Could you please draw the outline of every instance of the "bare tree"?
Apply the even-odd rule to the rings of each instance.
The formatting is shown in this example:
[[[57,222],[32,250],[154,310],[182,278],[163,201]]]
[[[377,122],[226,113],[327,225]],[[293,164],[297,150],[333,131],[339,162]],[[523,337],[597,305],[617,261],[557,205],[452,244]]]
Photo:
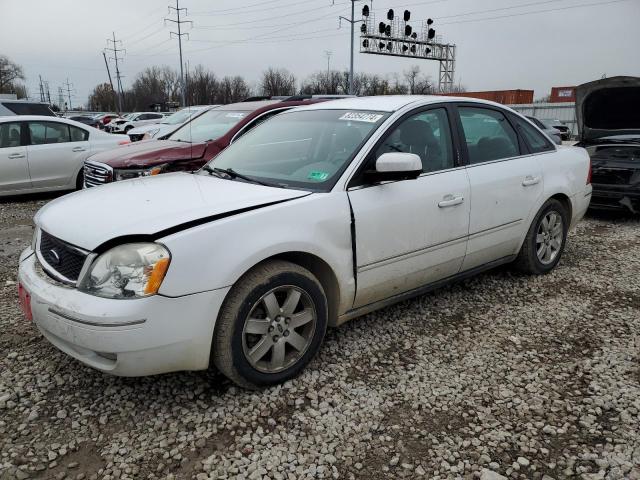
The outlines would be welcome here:
[[[421,74],[419,66],[412,66],[410,69],[404,72],[404,77],[407,83],[408,93],[421,95],[434,93],[435,90],[430,77]]]
[[[296,81],[295,76],[285,69],[276,69],[271,67],[263,72],[262,78],[260,84],[260,88],[263,95],[272,96],[294,95],[296,92]]]
[[[19,93],[15,90],[22,88],[24,91],[24,86],[16,83],[19,80],[25,80],[24,72],[21,66],[13,62],[6,56],[0,54],[0,93]]]
[[[189,105],[202,105],[218,103],[216,100],[216,96],[220,87],[220,83],[216,77],[215,74],[205,69],[202,65],[198,65],[187,77],[187,97]]]
[[[321,72],[316,72],[303,81],[300,88],[300,93],[313,95],[314,94],[337,94],[342,91],[341,86],[342,75],[341,72],[335,71],[326,72],[325,70]]]
[[[116,101],[115,98],[114,93],[109,83],[103,83],[98,85],[97,85],[89,96],[88,101],[88,107],[90,110],[103,111],[111,111],[115,110]]]

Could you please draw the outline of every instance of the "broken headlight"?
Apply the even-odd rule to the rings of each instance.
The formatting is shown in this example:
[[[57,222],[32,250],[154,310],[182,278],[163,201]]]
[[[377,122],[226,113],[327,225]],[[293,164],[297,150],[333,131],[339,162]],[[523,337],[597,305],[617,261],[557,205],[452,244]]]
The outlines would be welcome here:
[[[80,281],[78,289],[99,297],[123,299],[143,298],[157,293],[168,269],[171,257],[169,251],[162,245],[155,243],[132,243],[115,247],[100,255],[93,263],[85,277]]]

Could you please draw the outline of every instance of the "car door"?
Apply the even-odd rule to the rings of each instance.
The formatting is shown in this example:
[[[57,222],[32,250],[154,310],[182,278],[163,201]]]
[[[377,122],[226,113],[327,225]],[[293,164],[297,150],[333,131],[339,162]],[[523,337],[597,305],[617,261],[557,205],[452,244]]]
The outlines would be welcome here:
[[[34,189],[75,187],[75,175],[76,175],[89,153],[88,131],[62,122],[48,121],[28,121],[29,144],[27,148],[32,185]]]
[[[448,109],[442,106],[412,112],[391,127],[367,159],[364,169],[375,169],[375,160],[383,153],[394,151],[417,153],[423,161],[423,172],[417,179],[373,184],[367,184],[365,175],[352,181],[348,193],[354,216],[357,281],[357,289],[354,307],[358,307],[411,290],[458,273],[465,255],[469,223],[469,183],[465,169],[458,162],[458,152],[453,137]]]
[[[462,270],[468,270],[507,257],[516,253],[525,230],[529,228],[528,219],[532,210],[543,192],[543,181],[542,170],[535,157],[528,154],[525,146],[505,112],[498,107],[468,103],[457,105],[457,118],[461,134],[471,189],[471,208],[468,247]]]
[[[29,171],[27,155],[27,148],[25,145],[25,133],[23,129],[26,124],[23,122],[4,122],[0,124],[0,194],[5,194],[14,192],[19,193],[24,190],[31,188],[31,181]]]

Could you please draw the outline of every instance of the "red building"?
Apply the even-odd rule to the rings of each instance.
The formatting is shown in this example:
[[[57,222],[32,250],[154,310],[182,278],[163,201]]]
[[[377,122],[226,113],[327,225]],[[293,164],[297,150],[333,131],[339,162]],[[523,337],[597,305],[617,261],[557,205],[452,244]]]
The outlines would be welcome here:
[[[550,102],[553,103],[571,102],[575,102],[576,96],[576,86],[569,86],[567,87],[554,87],[551,89]]]

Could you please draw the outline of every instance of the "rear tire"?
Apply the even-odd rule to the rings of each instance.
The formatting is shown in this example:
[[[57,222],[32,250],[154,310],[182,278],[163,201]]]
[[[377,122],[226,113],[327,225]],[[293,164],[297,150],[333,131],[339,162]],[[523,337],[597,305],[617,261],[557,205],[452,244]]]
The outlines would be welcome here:
[[[272,260],[259,265],[244,275],[232,288],[224,302],[217,320],[212,345],[211,358],[217,369],[239,386],[253,389],[281,383],[298,375],[315,355],[319,349],[326,331],[328,316],[327,299],[321,284],[312,273],[298,265],[280,260]]]
[[[569,223],[568,213],[562,203],[555,199],[549,199],[541,208],[535,217],[528,231],[520,251],[514,263],[515,268],[527,274],[538,275],[549,273],[559,262],[565,247]]]

